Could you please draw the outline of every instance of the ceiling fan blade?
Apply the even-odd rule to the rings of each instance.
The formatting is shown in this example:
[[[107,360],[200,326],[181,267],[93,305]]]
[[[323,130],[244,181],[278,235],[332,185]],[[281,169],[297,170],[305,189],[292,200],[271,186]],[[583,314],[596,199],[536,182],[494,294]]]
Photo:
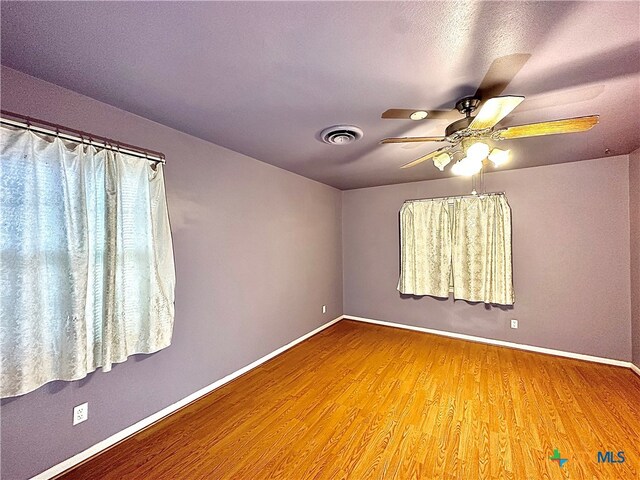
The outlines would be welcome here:
[[[470,129],[475,130],[481,130],[493,127],[510,113],[524,100],[524,96],[503,96],[491,98],[484,102],[478,113],[469,126]]]
[[[503,92],[515,76],[529,59],[532,54],[517,53],[501,57],[493,61],[490,67],[476,92],[475,97],[484,102],[491,98],[498,96]]]
[[[586,116],[557,120],[556,121],[542,122],[516,126],[506,128],[502,129],[497,132],[501,139],[510,139],[539,136],[557,134],[574,133],[587,131],[594,127],[599,121],[599,115]]]
[[[381,118],[386,119],[410,119],[410,115],[417,110],[407,109],[389,109],[381,115]]]
[[[445,137],[399,137],[393,138],[385,138],[378,143],[383,144],[410,143],[421,142],[438,142],[445,141]]]
[[[382,114],[380,118],[387,119],[400,119],[409,120],[411,114],[417,111],[425,111],[429,114],[425,119],[456,119],[460,117],[460,113],[455,110],[433,110],[411,109],[389,109]]]
[[[401,166],[402,169],[409,168],[419,164],[432,158],[448,150],[448,147],[444,147],[434,151],[408,163]]]

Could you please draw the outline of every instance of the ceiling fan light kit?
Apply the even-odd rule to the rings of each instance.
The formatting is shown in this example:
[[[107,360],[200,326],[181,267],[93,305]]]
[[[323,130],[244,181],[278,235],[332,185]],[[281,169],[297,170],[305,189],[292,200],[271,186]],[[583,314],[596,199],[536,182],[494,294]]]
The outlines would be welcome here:
[[[461,151],[464,157],[452,165],[452,173],[459,175],[475,175],[481,171],[487,158],[496,168],[509,161],[510,151],[491,147],[491,143],[505,140],[559,134],[583,132],[592,129],[599,121],[599,115],[592,115],[495,129],[497,125],[506,117],[525,99],[517,95],[499,96],[529,58],[530,54],[513,54],[496,59],[490,67],[475,95],[462,98],[456,102],[455,109],[465,117],[455,121],[446,127],[444,137],[407,137],[383,139],[380,143],[439,142],[446,142],[450,144],[423,156],[400,167],[409,168],[431,159],[435,166],[442,171],[452,160],[453,155]],[[382,114],[382,118],[391,119],[423,119],[428,117],[436,119],[451,118],[452,111],[424,111],[400,109],[389,109]],[[477,114],[472,116],[477,109]]]
[[[476,142],[467,148],[465,157],[454,164],[451,171],[454,175],[471,176],[480,172],[484,165],[486,159],[491,161],[495,167],[499,167],[508,161],[510,151],[497,148],[491,149],[486,143],[480,142]],[[445,170],[435,163],[439,156],[434,159],[434,163],[441,171]],[[444,155],[449,155],[445,153]]]

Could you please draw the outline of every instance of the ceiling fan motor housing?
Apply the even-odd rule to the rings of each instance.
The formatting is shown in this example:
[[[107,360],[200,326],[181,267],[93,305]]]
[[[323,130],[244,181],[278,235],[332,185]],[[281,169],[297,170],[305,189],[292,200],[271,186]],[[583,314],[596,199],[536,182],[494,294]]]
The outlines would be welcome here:
[[[453,134],[458,131],[468,128],[471,123],[475,117],[469,116],[456,121],[447,126],[445,132],[445,136],[449,136]]]
[[[478,108],[480,101],[480,99],[476,97],[471,96],[465,97],[457,101],[455,107],[460,113],[468,116]]]
[[[465,118],[461,119],[450,124],[445,131],[445,135],[449,136],[461,130],[468,128],[475,117],[470,116],[476,110],[480,103],[480,101],[477,97],[469,96],[470,97],[465,97],[457,101],[455,107],[460,113],[465,115]]]

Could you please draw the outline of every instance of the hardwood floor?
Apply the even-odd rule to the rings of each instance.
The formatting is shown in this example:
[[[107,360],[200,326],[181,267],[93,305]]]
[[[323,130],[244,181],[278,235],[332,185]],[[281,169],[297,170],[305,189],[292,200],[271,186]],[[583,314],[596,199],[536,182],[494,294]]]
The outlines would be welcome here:
[[[65,474],[63,479],[232,479],[247,480],[270,479],[396,479],[400,480],[423,479],[636,479],[640,478],[640,378],[627,369],[538,354],[426,334],[344,320]],[[625,463],[597,463],[597,451],[624,451]],[[568,460],[563,467],[549,459],[555,448]]]

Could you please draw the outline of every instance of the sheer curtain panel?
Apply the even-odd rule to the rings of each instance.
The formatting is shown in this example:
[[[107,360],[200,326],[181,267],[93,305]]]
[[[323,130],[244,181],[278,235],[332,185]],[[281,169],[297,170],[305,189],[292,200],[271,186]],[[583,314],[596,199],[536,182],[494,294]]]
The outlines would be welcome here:
[[[450,214],[447,200],[405,201],[400,213],[400,236],[401,242],[400,265],[400,276],[397,289],[403,294],[422,295],[427,295],[439,297],[448,297],[450,280],[451,264],[451,227]]]
[[[74,143],[24,130],[1,126],[2,143],[0,162],[0,365],[2,397],[24,394],[52,380],[77,380],[99,367],[106,371],[132,354],[154,352],[170,345],[173,327],[175,271],[162,165],[153,168],[148,161],[112,151]]]
[[[504,194],[455,199],[454,210],[453,252],[452,250],[454,298],[475,302],[481,302],[493,304],[512,305],[514,301],[514,292],[512,278],[511,223],[511,210]]]

